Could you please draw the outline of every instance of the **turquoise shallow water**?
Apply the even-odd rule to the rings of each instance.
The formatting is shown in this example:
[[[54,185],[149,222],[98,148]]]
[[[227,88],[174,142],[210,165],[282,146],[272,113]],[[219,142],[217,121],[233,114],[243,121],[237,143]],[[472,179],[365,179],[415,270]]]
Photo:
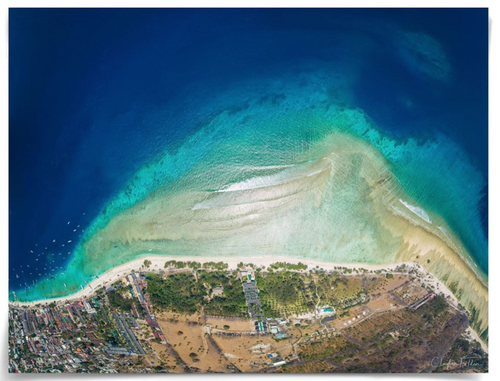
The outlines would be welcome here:
[[[391,258],[386,255],[397,248],[399,241],[384,241],[386,233],[377,221],[377,216],[368,200],[370,190],[363,179],[363,152],[330,142],[332,134],[343,133],[363,140],[379,152],[381,165],[375,170],[390,173],[401,187],[400,193],[390,197],[409,199],[425,211],[434,224],[451,229],[450,235],[458,236],[471,256],[480,264],[487,259],[487,241],[482,230],[479,207],[485,180],[461,148],[441,132],[423,139],[396,139],[371,120],[370,116],[350,105],[350,77],[339,72],[305,71],[291,75],[283,73],[280,80],[263,78],[260,83],[242,82],[203,105],[208,121],[180,143],[174,145],[138,171],[92,223],[75,249],[73,258],[63,272],[16,293],[17,300],[28,301],[66,295],[77,290],[108,269],[132,259],[148,250],[152,253],[190,256],[218,253],[222,256],[276,253],[343,262],[385,263]],[[168,228],[170,217],[188,225],[199,220],[199,230],[189,232],[172,229],[164,234],[180,234],[182,238],[156,239],[143,233],[124,239],[120,232],[113,233],[113,221],[125,213],[133,224],[134,212],[141,217],[147,205],[158,205],[170,212],[136,224],[138,230],[163,221]],[[321,159],[329,154],[346,151],[351,156],[337,168],[335,156],[332,165]],[[227,240],[227,231],[234,231],[237,239]],[[264,244],[266,239],[276,240],[276,247]],[[164,204],[148,204],[162,199],[171,200]],[[261,229],[278,233],[270,238]],[[290,226],[281,224],[279,229],[274,225],[290,220]],[[108,240],[101,244],[102,233]],[[328,170],[333,175],[323,176]],[[337,247],[334,257],[330,252]],[[255,217],[256,223],[247,222]]]

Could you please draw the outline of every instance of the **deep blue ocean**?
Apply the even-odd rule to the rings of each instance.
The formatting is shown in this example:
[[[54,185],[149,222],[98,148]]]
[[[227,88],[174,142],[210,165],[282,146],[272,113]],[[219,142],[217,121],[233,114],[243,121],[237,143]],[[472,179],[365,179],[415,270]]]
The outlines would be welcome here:
[[[335,10],[252,10],[84,9],[58,10],[10,9],[9,17],[9,290],[19,289],[61,271],[86,228],[138,170],[205,123],[211,111],[206,104],[244,78],[251,83],[287,72],[313,70],[316,65],[323,68],[341,57],[352,61],[353,79],[349,103],[365,111],[385,134],[397,139],[413,138],[425,140],[439,133],[457,143],[484,178],[480,213],[483,232],[487,238],[488,213],[487,190],[488,158],[488,14],[486,9],[450,10]],[[401,30],[428,34],[441,45],[450,69],[416,54],[409,56],[400,47],[396,31]],[[484,272],[488,272],[488,251],[470,253]],[[460,236],[464,227],[448,222]],[[436,78],[449,71],[449,79]]]

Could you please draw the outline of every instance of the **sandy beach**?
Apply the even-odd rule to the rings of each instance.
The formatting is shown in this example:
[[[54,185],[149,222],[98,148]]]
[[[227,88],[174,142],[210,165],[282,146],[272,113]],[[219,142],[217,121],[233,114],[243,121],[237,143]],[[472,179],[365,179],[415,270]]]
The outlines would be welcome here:
[[[459,305],[458,301],[451,291],[446,288],[446,286],[421,266],[413,262],[380,265],[364,264],[340,263],[335,263],[281,256],[266,256],[244,257],[225,258],[217,257],[204,257],[188,258],[180,256],[162,256],[145,254],[139,258],[125,264],[115,267],[91,282],[87,284],[87,286],[75,293],[64,297],[47,299],[30,302],[9,302],[13,305],[27,307],[33,307],[39,305],[46,305],[52,303],[64,303],[82,299],[91,295],[94,291],[102,286],[107,286],[111,284],[134,271],[138,271],[157,272],[165,270],[164,266],[166,261],[187,261],[191,260],[202,263],[213,262],[223,262],[228,264],[228,269],[233,270],[238,268],[237,264],[241,262],[245,264],[252,264],[258,267],[268,267],[272,264],[278,262],[283,262],[296,264],[300,262],[308,266],[309,269],[319,268],[327,270],[334,270],[339,267],[361,271],[365,270],[372,271],[382,270],[393,271],[399,266],[404,265],[410,270],[417,268],[421,273],[423,279],[435,288],[437,292],[441,292],[451,299],[454,304]],[[144,265],[145,260],[151,261],[151,265],[147,269]]]
[[[165,270],[164,266],[166,261],[194,261],[202,263],[213,262],[223,262],[228,264],[228,269],[233,270],[238,268],[238,263],[251,264],[260,267],[268,267],[275,262],[283,262],[296,264],[300,262],[307,265],[309,269],[319,268],[327,270],[334,270],[339,267],[361,271],[374,271],[381,270],[394,271],[398,267],[405,265],[408,271],[415,269],[419,271],[422,281],[433,288],[438,295],[442,293],[453,306],[458,309],[460,304],[455,296],[441,281],[419,264],[414,262],[408,262],[376,265],[368,264],[336,263],[282,256],[262,256],[226,258],[216,257],[199,257],[193,258],[178,256],[161,256],[146,253],[139,258],[125,264],[116,267],[103,274],[98,278],[87,284],[87,286],[75,293],[65,297],[48,299],[31,302],[10,302],[10,304],[19,307],[32,307],[57,303],[67,303],[91,296],[93,292],[100,287],[109,285],[134,271],[160,272]],[[488,348],[473,329],[469,328],[467,332],[478,341],[487,353]],[[147,269],[144,265],[145,260],[152,262]]]
[[[278,262],[297,263],[301,262],[311,268],[319,267],[328,270],[332,270],[339,266],[352,269],[363,269],[370,270],[393,269],[401,264],[374,265],[364,264],[347,264],[326,262],[281,256],[265,256],[243,257],[224,258],[218,257],[194,257],[172,256],[150,255],[146,253],[137,259],[116,267],[108,271],[89,283],[82,289],[77,292],[70,295],[58,298],[53,298],[29,302],[9,302],[12,304],[18,306],[32,307],[37,305],[72,301],[87,297],[93,293],[98,287],[110,285],[120,278],[129,274],[133,271],[147,270],[148,272],[158,272],[164,270],[164,266],[165,262],[173,260],[178,261],[194,261],[202,263],[211,262],[222,262],[227,263],[229,269],[237,269],[237,264],[241,262],[267,267],[272,264]],[[144,260],[149,260],[152,264],[146,269],[144,266]]]
[[[417,268],[421,273],[424,280],[435,288],[437,292],[442,292],[448,297],[457,305],[459,304],[458,300],[446,286],[430,273],[417,263],[411,262],[378,265],[368,264],[336,263],[282,256],[265,256],[243,257],[224,258],[218,257],[197,257],[193,258],[178,256],[167,256],[149,255],[145,254],[137,259],[116,267],[108,271],[89,283],[82,289],[77,292],[67,296],[56,298],[52,298],[29,302],[9,302],[13,305],[27,307],[33,307],[39,305],[46,305],[52,303],[64,303],[84,298],[89,296],[97,289],[101,287],[110,285],[121,278],[129,274],[133,271],[137,271],[157,272],[165,270],[164,266],[166,261],[194,261],[202,263],[213,262],[223,262],[228,264],[228,269],[233,270],[238,268],[238,263],[251,264],[261,267],[268,267],[272,264],[278,262],[283,262],[296,264],[300,262],[308,266],[309,269],[319,268],[327,270],[334,270],[339,267],[361,271],[365,270],[372,271],[383,270],[392,271],[404,264],[409,269],[413,269]],[[146,260],[150,261],[151,265],[147,268],[143,265]]]
[[[459,238],[440,216],[427,210],[405,193],[380,153],[367,142],[344,133],[332,133],[312,145],[299,157],[277,163],[271,168],[255,163],[246,169],[226,164],[227,157],[240,158],[234,151],[213,151],[212,162],[225,168],[207,177],[207,168],[203,163],[195,167],[172,188],[152,194],[142,201],[115,215],[81,244],[64,273],[43,280],[18,295],[18,300],[65,300],[67,294],[86,295],[85,281],[91,282],[92,288],[115,280],[122,274],[141,265],[146,255],[153,264],[151,269],[162,269],[166,259],[201,261],[228,261],[231,268],[241,261],[264,265],[285,259],[291,262],[300,261],[327,269],[337,266],[381,269],[393,264],[413,262],[418,263],[442,282],[472,315],[471,324],[478,333],[487,335],[488,321],[488,298],[487,277],[477,268]],[[235,169],[239,173],[237,182],[233,177]]]

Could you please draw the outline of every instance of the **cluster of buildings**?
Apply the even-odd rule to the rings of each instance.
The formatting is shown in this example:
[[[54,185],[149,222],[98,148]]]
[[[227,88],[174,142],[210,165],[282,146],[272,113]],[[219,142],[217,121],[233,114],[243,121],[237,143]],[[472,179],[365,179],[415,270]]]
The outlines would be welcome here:
[[[93,371],[116,372],[115,366],[116,360],[105,351],[103,345],[105,341],[99,332],[99,326],[94,315],[97,309],[89,303],[90,314],[82,301],[63,305],[54,305],[30,309],[25,309],[10,307],[9,312],[9,371],[14,373],[21,372],[37,373],[42,372],[77,372],[83,368],[87,371]]]
[[[93,372],[116,373],[124,363],[131,364],[128,360],[131,356],[144,355],[153,350],[148,344],[148,340],[140,339],[146,337],[166,344],[165,337],[153,313],[153,308],[148,294],[144,292],[148,282],[143,274],[133,273],[114,285],[98,291],[92,298],[71,302],[46,305],[37,305],[31,308],[24,308],[11,305],[9,309],[9,371],[13,373],[68,372]],[[110,292],[115,292],[122,287],[121,295],[134,299],[130,313],[111,306],[108,296]],[[147,325],[141,325],[137,320],[143,320]],[[144,328],[149,332],[141,332]]]
[[[122,294],[125,298],[136,298],[143,310],[143,318],[151,329],[153,333],[154,338],[160,342],[166,345],[166,339],[157,321],[153,309],[153,305],[149,295],[143,291],[147,288],[147,283],[145,273],[132,273],[121,279],[122,280],[115,285],[115,288],[124,287],[128,287],[130,290]],[[141,317],[136,308],[132,308],[132,313],[137,318]]]
[[[254,323],[255,330],[257,334],[266,334],[270,333],[279,339],[286,338],[286,334],[282,332],[282,328],[287,321],[286,319],[275,319],[269,318],[265,319],[261,307],[261,302],[259,296],[259,289],[258,289],[253,269],[244,268],[239,270],[239,277],[242,283],[244,293],[248,308],[250,318],[254,318],[258,319]]]
[[[250,318],[254,318],[259,319],[254,322],[255,327],[255,331],[259,334],[263,334],[268,333],[268,328],[267,321],[263,319],[263,315],[261,307],[261,303],[253,269],[248,269],[244,268],[239,270],[239,276],[240,280],[241,280]]]
[[[129,354],[133,354],[142,355],[146,353],[139,342],[137,338],[132,331],[132,329],[137,330],[139,329],[139,325],[136,320],[132,318],[130,314],[116,313],[111,313],[116,322],[119,330],[126,342],[129,349]]]
[[[257,318],[262,317],[261,302],[258,294],[259,292],[258,288],[256,283],[255,276],[252,269],[241,269],[239,272],[239,277],[242,283],[243,290],[247,304],[248,308],[249,316],[252,318]]]
[[[266,319],[258,320],[254,322],[255,329],[258,334],[272,334],[278,339],[282,339],[287,337],[284,327],[288,320],[284,319],[276,319],[268,318]]]
[[[109,286],[97,290],[92,297],[64,303],[39,304],[29,308],[11,305],[9,309],[9,371],[14,373],[67,372],[89,372],[116,373],[125,368],[133,372],[143,372],[145,367],[136,362],[130,360],[135,356],[155,355],[150,341],[167,344],[166,338],[156,318],[153,305],[147,291],[147,279],[145,273],[132,273]],[[254,335],[272,335],[277,339],[283,339],[287,337],[286,329],[287,319],[265,317],[263,311],[254,270],[244,268],[239,270],[239,278],[241,282],[250,318],[254,320],[254,331],[246,333]],[[324,317],[333,315],[335,311],[331,306],[324,306],[316,310],[317,314]],[[219,286],[212,289],[212,297],[223,296],[224,288]],[[273,357],[273,366],[279,366],[285,363],[279,356]],[[426,303],[427,299],[418,302]],[[137,363],[134,370],[133,363]]]

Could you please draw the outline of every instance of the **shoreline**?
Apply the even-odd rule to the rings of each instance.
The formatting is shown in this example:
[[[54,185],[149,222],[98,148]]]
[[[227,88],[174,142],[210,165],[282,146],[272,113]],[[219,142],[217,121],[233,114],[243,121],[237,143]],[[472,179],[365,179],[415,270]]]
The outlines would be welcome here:
[[[143,265],[145,260],[151,261],[151,265],[143,271],[152,272],[164,270],[164,263],[171,260],[178,261],[187,262],[191,261],[203,263],[212,262],[222,262],[228,264],[228,269],[232,270],[237,269],[237,264],[241,262],[267,267],[272,264],[278,262],[284,262],[296,264],[300,262],[311,268],[318,267],[328,270],[333,270],[337,267],[342,267],[352,269],[381,270],[385,269],[389,270],[397,267],[405,263],[377,264],[337,263],[283,256],[256,256],[248,257],[244,256],[238,257],[193,257],[162,255],[152,255],[148,253],[144,253],[133,260],[118,266],[112,268],[88,283],[84,288],[66,296],[38,300],[26,302],[16,301],[9,300],[9,303],[17,306],[30,307],[37,305],[71,301],[80,299],[86,297],[100,287],[111,284],[122,277],[134,271],[139,271]]]
[[[393,206],[392,211],[397,215],[406,220],[410,224],[417,228],[421,228],[437,238],[443,243],[462,260],[475,275],[484,287],[488,288],[488,275],[476,264],[474,259],[463,246],[458,238],[448,231],[443,226],[436,225],[435,223],[427,221],[424,223],[417,221],[408,213]],[[407,206],[407,210],[412,211]]]
[[[87,297],[94,292],[100,287],[109,285],[134,271],[158,272],[163,271],[165,262],[174,260],[185,262],[194,261],[203,264],[209,262],[219,262],[228,263],[228,270],[235,270],[240,262],[252,264],[259,266],[269,267],[272,263],[281,262],[296,264],[300,262],[306,265],[310,268],[314,268],[318,267],[326,270],[335,270],[336,266],[355,270],[393,270],[401,265],[405,265],[416,268],[435,279],[440,292],[453,298],[457,305],[459,302],[451,291],[440,281],[433,275],[419,264],[415,262],[404,262],[385,264],[338,263],[284,256],[268,256],[234,257],[230,258],[220,257],[193,257],[162,255],[153,255],[145,253],[133,260],[121,265],[114,267],[90,282],[83,288],[74,293],[65,296],[26,302],[9,300],[9,305],[13,305],[21,307],[33,307],[37,305],[46,305],[52,303],[65,303]],[[152,264],[147,268],[143,268],[144,260],[149,260]]]
[[[307,265],[309,269],[318,267],[327,270],[334,270],[339,267],[355,270],[366,270],[370,271],[385,270],[392,271],[404,264],[410,269],[416,269],[420,273],[423,282],[434,288],[436,294],[444,294],[447,300],[454,308],[458,309],[460,304],[455,295],[447,288],[445,284],[420,264],[415,262],[403,262],[387,264],[337,263],[283,256],[268,256],[234,257],[227,258],[221,257],[193,257],[158,255],[153,255],[145,253],[137,258],[131,261],[113,268],[87,284],[84,288],[68,296],[27,302],[9,301],[9,306],[28,308],[47,305],[53,303],[67,303],[89,297],[95,292],[97,288],[110,285],[133,271],[156,272],[163,271],[165,262],[174,260],[184,262],[193,261],[202,263],[213,262],[222,262],[228,264],[228,270],[234,270],[238,268],[237,264],[241,262],[268,268],[272,263],[281,262],[296,264],[300,262]],[[467,330],[474,340],[479,342],[484,351],[488,353],[488,347],[470,325]],[[148,268],[143,268],[145,259],[152,263]]]
[[[303,164],[292,165],[293,173],[285,176],[289,181],[285,187],[279,181],[282,177],[273,177],[269,187],[260,187],[253,185],[242,193],[191,191],[156,194],[118,215],[82,245],[64,271],[55,278],[45,279],[10,296],[11,300],[43,302],[73,298],[77,295],[85,295],[88,283],[95,287],[114,273],[140,267],[145,256],[155,264],[165,258],[187,261],[223,261],[233,266],[232,262],[240,260],[261,263],[272,261],[304,262],[327,269],[337,265],[344,267],[383,269],[395,263],[415,262],[423,267],[455,293],[463,306],[470,311],[478,310],[472,323],[479,333],[484,333],[488,326],[488,300],[487,275],[478,270],[460,239],[440,216],[430,211],[403,191],[381,155],[370,143],[341,132],[332,133],[308,151],[306,168]],[[357,200],[358,188],[361,184],[371,191],[360,208],[336,204],[333,195],[347,190]],[[359,154],[362,158],[354,185],[347,187],[350,182],[352,161]],[[334,216],[338,207],[341,211],[336,230],[328,227],[328,216]],[[249,187],[246,182],[233,183],[223,176],[218,183],[241,187]],[[149,269],[162,268],[163,262]],[[302,229],[310,224],[315,229]],[[336,184],[348,184],[337,189]],[[251,179],[263,178],[252,174]],[[329,163],[317,158],[327,158]],[[213,189],[226,189],[218,186]]]

